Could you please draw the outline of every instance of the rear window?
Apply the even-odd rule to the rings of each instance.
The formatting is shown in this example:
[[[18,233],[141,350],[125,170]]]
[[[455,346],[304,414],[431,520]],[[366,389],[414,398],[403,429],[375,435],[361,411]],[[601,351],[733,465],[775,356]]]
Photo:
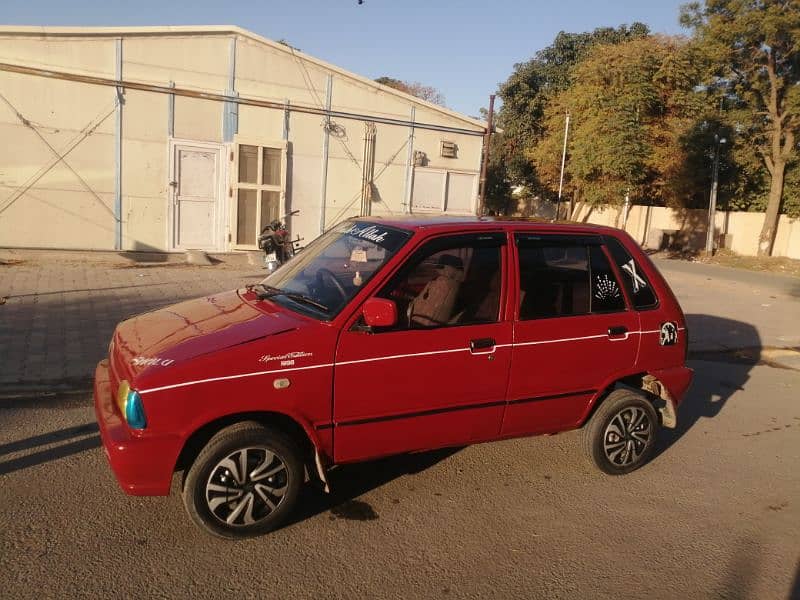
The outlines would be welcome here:
[[[581,315],[593,313],[625,311],[625,303],[615,276],[605,255],[599,245],[551,242],[545,239],[530,240],[518,239],[520,267],[520,320]]]
[[[623,283],[633,301],[635,308],[640,309],[652,308],[659,303],[649,281],[640,266],[618,240],[608,236],[605,241],[608,249],[613,259],[622,273]]]

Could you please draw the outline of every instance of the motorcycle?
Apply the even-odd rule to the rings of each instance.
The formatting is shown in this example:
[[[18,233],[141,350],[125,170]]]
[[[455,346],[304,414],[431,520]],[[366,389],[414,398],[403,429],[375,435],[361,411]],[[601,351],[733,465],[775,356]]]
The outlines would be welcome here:
[[[285,224],[286,218],[299,213],[298,209],[284,215],[279,219],[275,219],[264,228],[258,238],[258,247],[265,252],[265,267],[269,272],[273,272],[301,249],[298,246],[302,239],[298,237],[294,241],[289,238],[289,232]]]

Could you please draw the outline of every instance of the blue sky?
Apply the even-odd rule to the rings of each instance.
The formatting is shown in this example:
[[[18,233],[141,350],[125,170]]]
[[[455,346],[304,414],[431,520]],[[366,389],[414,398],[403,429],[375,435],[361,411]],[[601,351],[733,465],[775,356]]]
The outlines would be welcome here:
[[[528,59],[539,49],[548,45],[559,31],[587,31],[599,26],[613,26],[638,20],[648,24],[653,31],[674,34],[684,33],[678,25],[679,6],[687,0],[482,0],[365,0],[362,6],[355,0],[47,0],[5,0],[0,16],[1,24],[48,25],[168,25],[234,24],[274,40],[282,38],[309,54],[371,78],[383,75],[430,84],[442,91],[450,108],[474,116],[480,107],[488,105],[488,97],[511,72],[515,63]]]

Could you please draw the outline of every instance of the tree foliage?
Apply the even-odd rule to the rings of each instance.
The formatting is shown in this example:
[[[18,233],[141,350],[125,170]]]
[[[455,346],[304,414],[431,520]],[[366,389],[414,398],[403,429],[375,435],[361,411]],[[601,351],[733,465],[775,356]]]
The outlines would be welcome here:
[[[558,185],[566,113],[570,114],[572,125],[568,140],[569,158],[565,168],[566,190],[591,205],[619,204],[627,193],[634,200],[654,201],[670,205],[683,204],[692,186],[685,183],[696,175],[685,142],[703,109],[703,97],[693,90],[699,78],[699,72],[685,43],[680,40],[661,37],[645,37],[618,44],[598,46],[571,71],[571,84],[552,100],[545,112],[545,128],[540,142],[527,153],[540,175],[544,189],[553,194]]]
[[[634,23],[630,27],[623,25],[617,28],[605,27],[582,33],[560,32],[551,45],[541,50],[530,60],[516,65],[509,79],[501,85],[498,92],[503,104],[497,116],[498,127],[504,130],[503,145],[498,148],[504,158],[504,163],[509,175],[517,184],[526,186],[532,191],[539,191],[540,183],[537,173],[527,155],[528,149],[540,142],[545,131],[545,114],[549,105],[559,93],[569,88],[572,82],[572,68],[588,55],[592,48],[600,45],[615,44],[649,35],[648,27],[641,23]]]
[[[634,202],[691,208],[707,208],[714,157],[719,156],[719,205],[725,209],[766,211],[759,249],[765,255],[773,245],[779,211],[800,217],[800,159],[797,148],[800,132],[800,0],[706,0],[704,4],[694,3],[682,7],[681,22],[693,32],[689,39],[652,35],[642,23],[581,33],[558,33],[552,44],[517,66],[498,91],[503,103],[497,121],[503,131],[493,146],[489,175],[497,183],[495,194],[500,198],[503,187],[520,185],[547,199],[553,199],[558,191],[566,114],[571,115],[564,188],[566,196],[595,205],[620,204],[628,192]]]
[[[376,82],[398,90],[434,104],[441,106],[446,106],[444,95],[437,89],[431,86],[425,85],[419,82],[414,82],[404,81],[385,76],[374,79]]]
[[[707,78],[709,85],[718,88],[729,97],[734,105],[734,116],[737,133],[743,142],[756,149],[768,173],[769,187],[765,209],[765,220],[759,240],[759,254],[770,254],[773,246],[787,173],[797,161],[796,139],[800,133],[800,0],[707,0],[704,6],[695,2],[684,7],[681,17],[683,25],[693,28],[697,46],[706,54],[709,70]],[[790,178],[797,177],[790,172]]]

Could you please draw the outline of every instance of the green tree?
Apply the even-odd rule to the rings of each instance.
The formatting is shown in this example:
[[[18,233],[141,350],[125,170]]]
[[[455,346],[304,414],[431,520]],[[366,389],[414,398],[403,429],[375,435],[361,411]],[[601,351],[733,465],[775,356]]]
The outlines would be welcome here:
[[[444,95],[436,88],[417,82],[404,81],[385,76],[374,79],[376,82],[387,86],[440,106],[446,106]]]
[[[690,149],[684,141],[704,109],[705,95],[694,91],[700,74],[688,46],[680,40],[663,37],[646,37],[618,44],[597,46],[570,72],[571,85],[551,100],[545,111],[544,132],[539,143],[528,152],[545,187],[552,193],[558,188],[565,114],[570,113],[572,125],[569,137],[565,189],[580,201],[595,206],[620,204],[628,193],[633,200],[683,206],[695,172],[686,169]]]
[[[504,130],[503,143],[499,146],[509,178],[517,184],[524,185],[536,193],[541,189],[538,175],[527,155],[530,149],[540,142],[545,132],[545,113],[552,100],[572,84],[572,68],[584,58],[595,46],[619,43],[648,36],[650,31],[646,25],[637,22],[629,26],[623,25],[617,28],[603,27],[590,32],[576,33],[560,32],[549,46],[541,50],[530,60],[515,65],[513,73],[500,87],[498,93],[503,103],[497,115],[497,125]]]
[[[764,223],[759,237],[758,254],[764,256],[772,253],[788,169],[797,160],[796,137],[800,131],[800,0],[707,0],[703,7],[697,1],[682,8],[681,23],[693,29],[698,46],[706,53],[710,66],[708,83],[723,90],[743,109],[738,111],[737,134],[757,150],[768,172],[769,185]]]

